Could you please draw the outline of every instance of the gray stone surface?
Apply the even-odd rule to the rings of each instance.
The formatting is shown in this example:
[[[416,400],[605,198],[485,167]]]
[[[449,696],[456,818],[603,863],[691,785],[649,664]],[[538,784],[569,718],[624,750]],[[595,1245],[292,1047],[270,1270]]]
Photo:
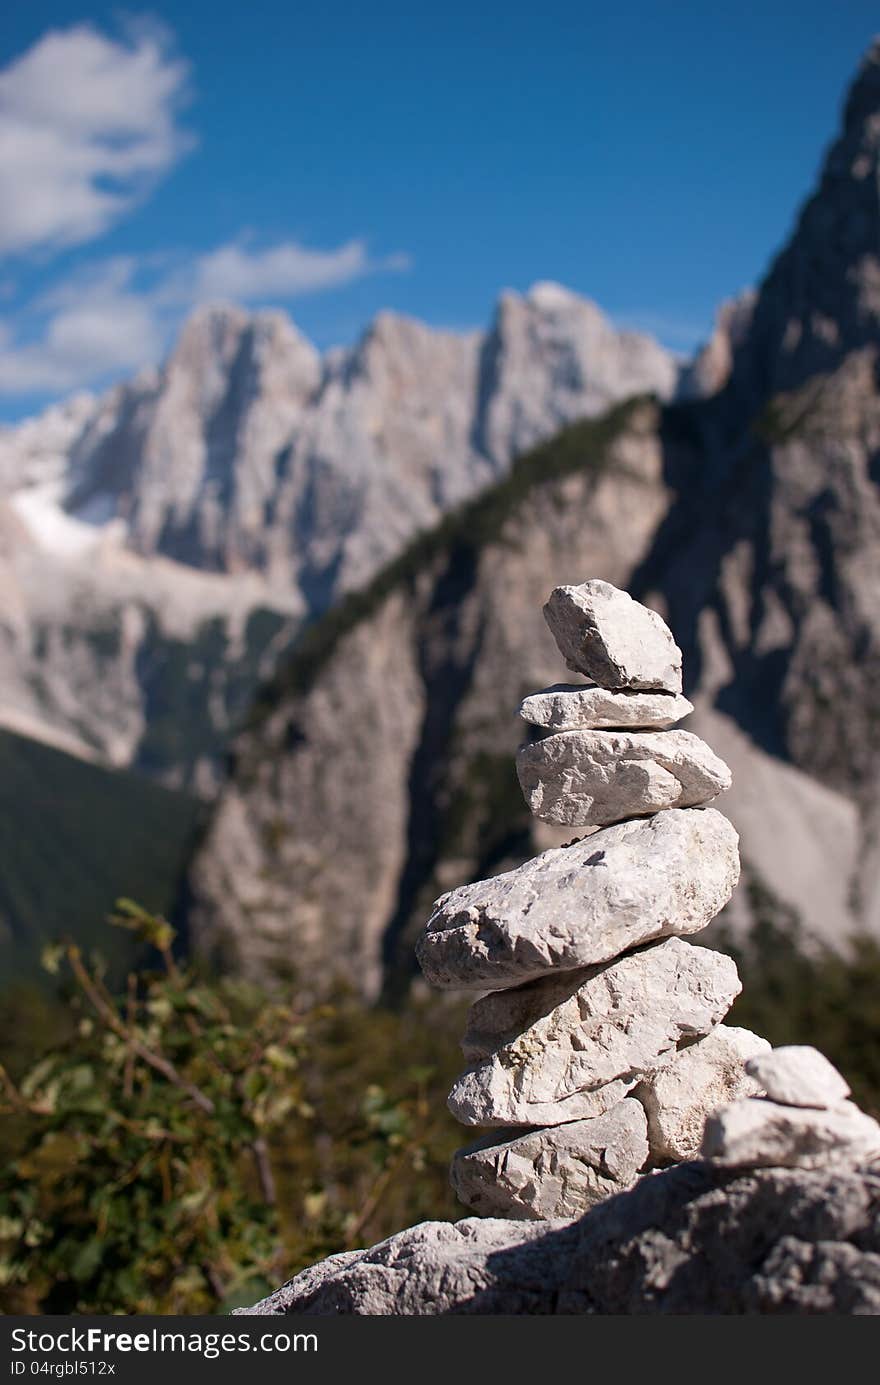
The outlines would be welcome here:
[[[693,1162],[641,1180],[629,1191],[605,1201],[572,1224],[469,1218],[458,1223],[430,1222],[408,1229],[370,1249],[335,1256],[308,1269],[245,1312],[253,1315],[636,1314],[880,1314],[880,1177],[869,1173],[766,1170],[738,1174]]]
[[[448,1098],[449,1109],[462,1123],[481,1126],[527,1125],[542,1126],[601,1115],[628,1093],[641,1076],[672,1055],[678,1043],[705,1035],[724,1016],[741,988],[734,961],[726,956],[672,937],[600,967],[548,976],[518,989],[487,995],[472,1006],[462,1048],[473,1066],[456,1080]]]
[[[693,712],[693,704],[683,695],[659,691],[612,690],[594,686],[557,684],[524,698],[519,713],[529,723],[556,731],[583,729],[666,729]]]
[[[722,909],[732,894],[739,876],[738,835],[718,811],[710,810],[671,810],[647,819],[622,823],[594,834],[573,845],[547,851],[510,872],[451,891],[439,899],[415,950],[427,979],[434,985],[484,990],[510,987],[557,969],[571,969],[609,960],[627,949],[656,938],[698,932]]]
[[[767,1099],[753,1098],[736,1101],[716,1112],[707,1119],[702,1147],[703,1156],[731,1166],[763,1167],[838,1168],[845,1165],[858,1166],[880,1160],[880,1124],[849,1101],[842,1101],[829,1110],[788,1106]]]
[[[519,781],[531,813],[545,821],[568,826],[600,826],[674,807],[686,808],[705,804],[732,785],[729,767],[698,737],[684,730],[636,731],[571,730],[520,747],[516,762]]]
[[[451,1183],[460,1201],[479,1215],[543,1220],[577,1216],[608,1196],[632,1186],[648,1157],[647,1124],[644,1108],[636,1101],[626,1098],[599,1117],[542,1129],[497,1131],[456,1152],[451,1165]]]
[[[793,1045],[779,1047],[751,1058],[746,1066],[749,1073],[772,1100],[784,1104],[801,1107],[828,1107],[845,1100],[850,1094],[850,1087],[843,1077],[822,1053],[811,1046]]]
[[[746,1059],[770,1051],[770,1044],[766,1040],[745,1029],[719,1025],[704,1038],[682,1050],[663,1066],[640,1082],[632,1094],[643,1104],[647,1117],[652,1160],[656,1163],[693,1159],[699,1155],[706,1118],[718,1108],[738,1098],[758,1095],[762,1087],[746,1070]]]
[[[682,656],[667,625],[655,611],[633,600],[629,594],[605,581],[593,579],[576,586],[565,585],[554,588],[544,608],[545,618],[568,667],[606,688],[662,689],[680,694],[682,686]]]

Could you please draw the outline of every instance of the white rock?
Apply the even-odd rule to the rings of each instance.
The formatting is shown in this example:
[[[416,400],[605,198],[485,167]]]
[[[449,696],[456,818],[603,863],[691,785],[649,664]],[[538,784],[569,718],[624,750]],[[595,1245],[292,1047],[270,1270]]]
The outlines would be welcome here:
[[[472,1005],[462,1048],[473,1065],[454,1082],[448,1101],[450,1112],[465,1124],[485,1126],[514,1125],[546,1126],[601,1115],[630,1092],[641,1076],[672,1056],[678,1043],[705,1035],[726,1013],[741,988],[734,961],[726,956],[672,937],[597,968],[545,977],[514,990],[489,994]]]
[[[786,1106],[767,1099],[752,1098],[737,1101],[713,1114],[706,1122],[702,1151],[704,1157],[729,1166],[823,1168],[845,1165],[858,1166],[880,1159],[880,1125],[850,1101],[842,1101],[830,1110]]]
[[[520,748],[516,764],[520,784],[532,814],[545,821],[572,826],[603,825],[672,807],[691,807],[706,803],[731,786],[730,768],[698,737],[686,731],[630,732],[584,730],[561,732]]]
[[[530,723],[557,731],[581,729],[622,728],[643,728],[666,729],[693,712],[693,704],[682,695],[660,691],[612,690],[592,686],[557,684],[525,698],[520,707],[520,715]]]
[[[707,1116],[735,1099],[758,1095],[763,1088],[746,1071],[745,1060],[771,1050],[768,1041],[744,1029],[719,1025],[704,1038],[682,1050],[663,1066],[639,1083],[633,1093],[646,1110],[652,1161],[657,1163],[698,1158]]]
[[[729,901],[739,877],[738,837],[730,822],[714,810],[674,810],[604,829],[570,846],[548,850],[512,871],[453,890],[439,899],[416,949],[425,976],[434,985],[485,990],[509,987],[558,969],[570,969],[607,961],[630,948],[660,937],[692,934],[702,929]]]
[[[822,1108],[834,1106],[850,1096],[850,1088],[843,1077],[822,1053],[810,1046],[791,1045],[779,1047],[751,1059],[747,1065],[747,1070],[772,1100],[789,1106]]]
[[[544,608],[545,618],[568,667],[606,688],[664,689],[679,694],[682,688],[682,656],[667,625],[657,613],[632,599],[629,594],[604,581],[594,579],[577,586],[559,586],[553,590]]]
[[[523,1133],[519,1131],[495,1132],[454,1154],[451,1169],[451,1184],[461,1202],[481,1215],[525,1219],[576,1217],[607,1196],[632,1186],[648,1158],[647,1124],[644,1111],[637,1101],[625,1098],[601,1117]]]

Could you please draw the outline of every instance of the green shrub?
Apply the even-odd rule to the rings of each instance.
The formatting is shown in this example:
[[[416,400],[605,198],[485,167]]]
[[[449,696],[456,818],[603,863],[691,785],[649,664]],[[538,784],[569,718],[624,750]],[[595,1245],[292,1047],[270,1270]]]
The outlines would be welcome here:
[[[428,1058],[437,1028],[410,1016],[373,1015],[344,994],[332,1005],[302,1011],[293,994],[268,993],[240,980],[207,981],[180,967],[172,955],[173,932],[165,922],[125,903],[117,920],[154,948],[162,965],[130,976],[125,995],[111,996],[98,963],[87,962],[73,943],[47,950],[47,965],[66,974],[70,984],[63,1002],[40,1018],[58,1034],[37,1059],[8,1042],[3,1078],[5,1168],[0,1181],[0,1307],[11,1313],[209,1312],[250,1301],[297,1269],[331,1251],[363,1244],[431,1211],[452,1216],[445,1184],[453,1133],[433,1084],[441,1078]]]

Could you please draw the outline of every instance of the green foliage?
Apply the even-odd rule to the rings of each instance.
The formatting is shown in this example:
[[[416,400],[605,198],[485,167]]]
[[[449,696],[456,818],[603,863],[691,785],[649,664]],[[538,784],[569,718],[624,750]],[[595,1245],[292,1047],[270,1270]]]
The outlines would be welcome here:
[[[162,965],[130,975],[124,995],[112,996],[99,963],[87,963],[75,944],[47,948],[46,962],[68,982],[66,1000],[56,1013],[44,999],[41,1021],[56,1037],[47,1047],[44,1033],[30,1045],[0,1027],[4,1171],[0,1180],[0,1308],[10,1313],[210,1312],[252,1300],[288,1274],[328,1252],[360,1245],[429,1214],[452,1215],[445,1168],[456,1138],[441,1101],[450,1076],[432,1061],[439,1028],[413,1010],[407,1015],[373,1014],[341,993],[332,1005],[302,1009],[292,993],[267,993],[241,980],[208,981],[180,968],[172,955],[173,933],[165,920],[122,900],[115,921],[156,952]]]
[[[11,975],[20,981],[40,979],[39,957],[43,943],[66,930],[74,932],[83,946],[106,943],[100,922],[123,889],[135,894],[150,910],[163,911],[172,905],[197,812],[196,801],[130,773],[108,770],[5,731],[0,731],[0,816],[3,826],[0,866],[0,956],[5,988]],[[107,953],[126,965],[132,950],[122,936],[106,940]]]

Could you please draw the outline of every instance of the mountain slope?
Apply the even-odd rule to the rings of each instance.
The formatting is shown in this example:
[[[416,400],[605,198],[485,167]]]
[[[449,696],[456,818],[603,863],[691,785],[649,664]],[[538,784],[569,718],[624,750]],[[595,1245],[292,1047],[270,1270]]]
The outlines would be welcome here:
[[[0,730],[0,948],[4,983],[36,970],[42,944],[69,934],[85,947],[94,941],[105,954],[115,939],[103,921],[119,896],[131,896],[151,910],[167,912],[175,896],[189,838],[195,826],[197,802],[128,773],[109,771],[24,738]],[[125,950],[126,934],[118,935],[120,957]]]

